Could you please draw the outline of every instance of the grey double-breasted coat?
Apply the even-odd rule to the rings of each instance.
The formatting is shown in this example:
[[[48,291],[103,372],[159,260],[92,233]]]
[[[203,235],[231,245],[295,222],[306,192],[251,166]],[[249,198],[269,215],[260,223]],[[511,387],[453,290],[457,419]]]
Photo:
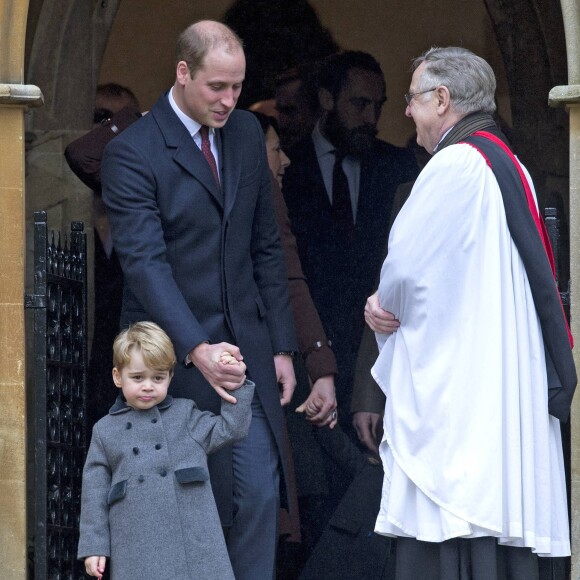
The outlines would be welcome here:
[[[251,417],[250,406],[254,389],[253,383],[249,382],[233,393],[238,401],[235,405],[222,401],[220,416],[200,411],[192,400],[168,398],[150,410],[136,410],[128,406],[120,396],[106,416],[95,425],[83,475],[83,481],[78,559],[93,555],[107,556],[113,580],[137,579],[142,580],[165,578],[173,580],[234,579],[209,479],[206,455],[247,435]]]

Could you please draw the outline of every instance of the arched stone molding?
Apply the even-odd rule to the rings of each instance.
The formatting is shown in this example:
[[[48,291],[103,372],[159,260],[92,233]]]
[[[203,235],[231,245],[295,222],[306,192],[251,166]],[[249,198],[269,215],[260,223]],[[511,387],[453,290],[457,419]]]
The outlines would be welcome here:
[[[513,132],[510,137],[518,154],[531,171],[539,191],[540,205],[544,205],[555,193],[563,198],[566,208],[568,195],[568,119],[565,113],[548,107],[547,96],[554,85],[564,83],[566,79],[566,47],[564,41],[564,27],[561,10],[557,3],[549,0],[523,0],[516,2],[507,2],[503,0],[485,0],[503,57],[510,88],[510,98],[512,106]]]
[[[33,36],[28,57],[27,78],[34,79],[34,83],[41,87],[46,101],[44,108],[34,113],[28,128],[35,131],[42,130],[85,129],[90,127],[92,107],[87,105],[93,102],[101,60],[111,26],[121,0],[57,0],[31,0],[31,9],[37,16],[27,32]]]

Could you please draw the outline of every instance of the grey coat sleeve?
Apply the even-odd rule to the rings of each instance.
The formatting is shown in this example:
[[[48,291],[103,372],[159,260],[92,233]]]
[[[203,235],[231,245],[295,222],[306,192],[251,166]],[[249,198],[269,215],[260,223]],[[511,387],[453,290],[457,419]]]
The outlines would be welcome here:
[[[247,435],[251,419],[251,404],[255,386],[253,382],[247,380],[240,388],[230,393],[237,399],[236,405],[221,399],[221,415],[215,415],[209,412],[202,412],[194,406],[191,414],[189,427],[193,438],[204,448],[207,454],[213,453],[225,445],[242,439]]]
[[[89,556],[103,556],[110,557],[111,550],[110,543],[108,494],[111,486],[111,471],[101,439],[99,435],[97,425],[95,425],[91,442],[83,472],[81,502],[80,534],[77,558],[83,559]]]

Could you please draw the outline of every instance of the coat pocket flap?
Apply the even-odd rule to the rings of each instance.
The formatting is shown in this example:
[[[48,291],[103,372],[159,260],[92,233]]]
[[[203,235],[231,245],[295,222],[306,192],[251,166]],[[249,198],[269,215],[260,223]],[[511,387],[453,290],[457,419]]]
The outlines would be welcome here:
[[[189,467],[175,470],[175,476],[178,482],[178,483],[182,484],[207,481],[209,478],[209,474],[207,469],[199,466]]]
[[[127,484],[128,480],[124,480],[118,482],[112,486],[109,492],[107,502],[109,506],[116,502],[124,498],[126,494],[127,488]]]

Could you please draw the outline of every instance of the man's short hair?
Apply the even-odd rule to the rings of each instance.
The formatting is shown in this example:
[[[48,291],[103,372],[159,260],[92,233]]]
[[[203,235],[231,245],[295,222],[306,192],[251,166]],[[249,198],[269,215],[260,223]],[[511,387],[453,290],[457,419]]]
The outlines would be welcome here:
[[[379,75],[382,79],[384,84],[384,75],[380,65],[376,59],[368,53],[360,51],[345,51],[330,56],[323,60],[318,71],[318,88],[323,88],[329,91],[333,98],[337,98],[347,80],[349,71],[353,69],[357,69],[367,71]]]
[[[496,80],[493,70],[485,60],[467,49],[459,47],[449,47],[443,48],[433,47],[413,61],[412,70],[416,70],[421,64],[425,63],[424,71],[416,88],[416,92],[425,91],[442,84],[449,89],[452,107],[457,113],[464,114],[475,112],[482,112],[493,114],[497,108],[495,102]]]
[[[313,62],[309,61],[300,64],[295,67],[283,71],[275,76],[272,84],[275,95],[284,86],[296,81],[299,82],[297,97],[301,98],[306,104],[311,112],[315,112],[319,109],[318,94],[318,71],[321,64],[320,61]]]
[[[120,371],[130,363],[132,352],[137,351],[141,353],[144,362],[149,368],[160,371],[168,371],[172,372],[176,363],[176,357],[172,342],[166,333],[156,324],[152,322],[145,321],[134,323],[119,333],[115,339],[113,346],[113,365]]]
[[[220,48],[229,53],[234,53],[239,50],[243,50],[243,42],[233,30],[224,24],[216,21],[206,20],[195,22],[181,33],[178,39],[176,49],[176,64],[182,61],[186,62],[192,79],[203,64],[203,62],[208,52],[216,48]]]

